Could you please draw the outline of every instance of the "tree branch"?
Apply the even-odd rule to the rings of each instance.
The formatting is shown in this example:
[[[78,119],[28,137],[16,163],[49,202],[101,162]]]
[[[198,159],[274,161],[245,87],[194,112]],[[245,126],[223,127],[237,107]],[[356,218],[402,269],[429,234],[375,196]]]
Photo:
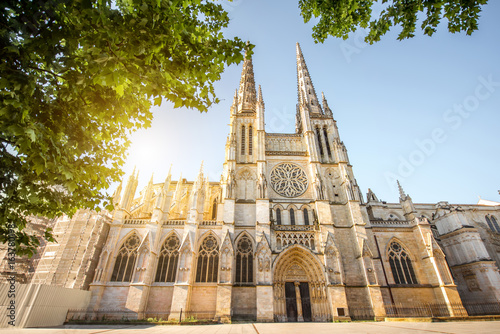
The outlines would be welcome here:
[[[36,67],[30,66],[26,66],[29,68],[34,69],[32,70],[42,71],[50,74],[56,77],[63,78],[63,77],[51,71],[43,69]]]

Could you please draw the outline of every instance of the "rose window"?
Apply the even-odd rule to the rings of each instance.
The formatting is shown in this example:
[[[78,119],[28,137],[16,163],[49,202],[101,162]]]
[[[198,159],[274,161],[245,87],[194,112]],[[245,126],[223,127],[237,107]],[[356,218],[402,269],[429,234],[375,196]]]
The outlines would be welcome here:
[[[282,163],[275,167],[272,171],[270,176],[271,184],[272,188],[279,194],[285,197],[296,197],[302,195],[306,191],[308,186],[308,182],[306,174],[303,169],[298,166],[294,164],[288,163]]]

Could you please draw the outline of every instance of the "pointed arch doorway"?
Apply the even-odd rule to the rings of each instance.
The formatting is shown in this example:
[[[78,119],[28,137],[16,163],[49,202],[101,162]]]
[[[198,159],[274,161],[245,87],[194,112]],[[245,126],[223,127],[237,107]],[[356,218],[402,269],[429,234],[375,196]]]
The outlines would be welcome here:
[[[276,260],[274,268],[274,304],[275,320],[279,322],[326,321],[331,320],[331,312],[328,306],[326,290],[326,283],[321,264],[309,250],[302,246],[298,245],[294,245],[280,254]]]

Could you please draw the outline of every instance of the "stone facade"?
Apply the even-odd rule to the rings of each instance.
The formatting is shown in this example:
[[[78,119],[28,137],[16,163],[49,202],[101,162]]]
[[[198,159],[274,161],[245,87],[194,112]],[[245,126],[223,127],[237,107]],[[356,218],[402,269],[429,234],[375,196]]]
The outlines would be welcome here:
[[[37,269],[39,262],[47,244],[47,242],[43,236],[46,229],[53,228],[56,221],[56,219],[50,219],[43,217],[36,217],[32,216],[27,219],[27,224],[24,230],[27,234],[35,236],[40,241],[35,253],[31,257],[27,255],[15,258],[14,271],[12,271],[8,260],[8,248],[7,244],[0,244],[0,284],[9,282],[7,280],[14,276],[17,283],[25,284],[30,283]]]
[[[89,288],[92,293],[91,310],[112,315],[121,310],[139,318],[154,316],[172,319],[189,316],[227,321],[238,318],[262,321],[329,321],[354,317],[356,310],[364,310],[372,317],[385,317],[391,304],[426,303],[445,305],[447,316],[456,316],[456,305],[462,306],[461,298],[499,300],[500,276],[498,272],[500,245],[500,233],[491,217],[500,218],[500,203],[485,205],[416,204],[400,187],[400,203],[381,202],[370,189],[365,203],[356,181],[347,151],[325,97],[318,98],[301,51],[297,44],[298,101],[295,134],[266,133],[264,125],[264,101],[260,87],[256,88],[251,58],[244,61],[241,80],[230,111],[230,130],[225,149],[224,171],[219,182],[210,182],[201,168],[195,181],[173,180],[169,171],[163,184],[151,182],[136,196],[138,172],[129,177],[124,189],[120,185],[114,199],[117,208],[108,219],[101,215],[76,217],[72,227],[66,220],[64,239],[86,233],[88,228],[99,231],[101,238],[83,238],[100,260],[93,268],[93,256],[87,255],[76,245],[55,251],[47,247],[44,257],[55,256],[44,280],[67,286],[72,279],[75,287],[86,288],[86,280],[92,279]],[[86,273],[75,270],[77,264],[86,265]],[[72,262],[71,271],[63,271]]]

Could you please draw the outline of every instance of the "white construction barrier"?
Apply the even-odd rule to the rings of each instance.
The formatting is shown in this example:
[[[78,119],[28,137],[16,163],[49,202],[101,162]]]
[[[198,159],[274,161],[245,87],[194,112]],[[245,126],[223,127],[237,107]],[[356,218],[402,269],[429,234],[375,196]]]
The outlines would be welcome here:
[[[88,291],[37,284],[15,284],[0,284],[0,324],[0,328],[52,327],[62,325],[65,321],[68,309],[83,309],[88,307],[92,293]]]

